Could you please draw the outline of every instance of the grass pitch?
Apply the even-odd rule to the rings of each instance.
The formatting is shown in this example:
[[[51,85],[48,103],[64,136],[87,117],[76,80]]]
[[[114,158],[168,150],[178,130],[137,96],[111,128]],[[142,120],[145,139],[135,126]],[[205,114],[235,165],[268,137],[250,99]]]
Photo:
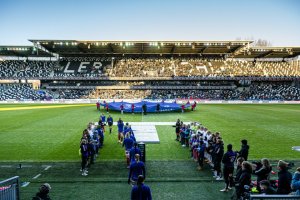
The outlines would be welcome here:
[[[21,189],[21,199],[30,199],[34,194],[41,183],[48,182],[52,185],[51,198],[56,199],[129,199],[130,189],[126,182],[128,172],[125,166],[124,152],[117,140],[116,126],[113,133],[105,135],[105,144],[96,163],[89,171],[89,177],[82,177],[79,172],[80,164],[80,158],[78,152],[82,130],[86,127],[87,123],[97,121],[101,112],[97,111],[94,105],[41,105],[29,105],[19,104],[15,105],[0,105],[0,166],[8,165],[11,167],[0,167],[0,180],[19,174],[22,182],[27,181],[31,182],[29,186]],[[125,122],[131,121],[144,122],[175,122],[178,118],[184,121],[199,121],[211,131],[220,131],[226,144],[232,143],[235,150],[240,150],[240,139],[248,139],[250,146],[249,159],[256,160],[264,157],[274,160],[282,159],[287,160],[299,160],[299,153],[291,150],[291,146],[299,146],[300,120],[300,105],[199,105],[196,111],[183,113],[178,112],[142,115],[138,114],[127,114],[121,115],[117,112],[110,112],[116,122],[120,116]],[[189,159],[189,150],[181,147],[175,140],[174,128],[170,126],[156,126],[161,144],[147,144],[147,160],[146,165],[148,173],[146,183],[151,187],[154,199],[194,199],[196,194],[198,199],[229,199],[230,194],[221,194],[217,191],[223,187],[223,183],[213,181],[210,171],[196,172],[196,164]],[[25,168],[17,169],[18,163],[22,163]],[[48,171],[43,170],[47,164],[52,166]],[[33,179],[38,173],[42,174],[39,178]]]
[[[175,123],[176,119],[179,118],[183,121],[199,121],[209,129],[213,131],[220,131],[224,139],[225,144],[232,143],[235,150],[240,150],[240,139],[248,139],[250,146],[250,159],[258,159],[265,157],[272,159],[297,159],[299,154],[291,150],[291,146],[299,146],[300,120],[300,105],[199,105],[196,111],[183,113],[175,112],[171,113],[151,114],[144,116],[140,114],[125,114],[121,116],[120,113],[114,112],[110,113],[116,122],[120,116],[125,122],[132,121],[149,121],[153,122],[170,121]],[[96,109],[94,105],[85,105],[61,107],[57,107],[57,105],[46,105],[50,108],[31,109],[25,110],[1,110],[2,109],[12,108],[35,107],[41,105],[0,105],[0,159],[2,161],[34,161],[38,162],[67,161],[78,161],[78,151],[81,134],[87,123],[97,121],[100,114]],[[147,145],[148,160],[161,160],[186,159],[186,152],[179,151],[180,148],[174,140],[175,136],[173,127],[169,126],[157,126],[158,133],[161,143]],[[106,146],[102,152],[102,160],[123,159],[122,150],[117,143],[116,127],[114,127],[114,131],[112,135],[106,134],[105,141]]]

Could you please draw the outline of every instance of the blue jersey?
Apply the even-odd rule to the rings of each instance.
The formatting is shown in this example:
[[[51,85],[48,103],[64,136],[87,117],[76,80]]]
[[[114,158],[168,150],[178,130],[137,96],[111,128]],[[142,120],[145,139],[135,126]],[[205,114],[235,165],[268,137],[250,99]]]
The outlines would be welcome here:
[[[139,148],[137,147],[138,148],[133,147],[132,149],[131,147],[130,154],[130,161],[133,162],[134,162],[135,158],[135,154],[139,154],[141,158],[141,152]]]
[[[234,167],[234,163],[235,161],[237,156],[236,152],[231,151],[227,151],[224,155],[222,159],[222,163],[224,164],[224,167]]]
[[[152,200],[151,192],[150,188],[146,185],[143,184],[139,186],[137,185],[132,188],[131,195],[131,200]]]
[[[106,116],[105,115],[101,115],[101,119],[104,124],[106,121]]]
[[[130,137],[135,143],[136,141],[136,139],[134,135],[132,134],[131,133]]]
[[[113,118],[112,117],[108,117],[107,120],[108,123],[111,124],[109,123],[113,124]]]
[[[133,181],[137,181],[139,175],[143,175],[145,179],[146,175],[145,172],[145,166],[143,162],[139,161],[140,162],[132,162],[130,166],[129,177],[129,179],[132,179]]]
[[[130,138],[125,138],[123,142],[123,148],[125,145],[125,150],[130,150],[133,146],[134,141]]]
[[[122,121],[120,122],[119,120],[117,125],[118,127],[118,132],[123,132],[124,127],[124,123]]]
[[[204,157],[206,146],[207,145],[203,144],[201,145],[200,145],[198,149],[199,155],[201,158],[205,158]]]

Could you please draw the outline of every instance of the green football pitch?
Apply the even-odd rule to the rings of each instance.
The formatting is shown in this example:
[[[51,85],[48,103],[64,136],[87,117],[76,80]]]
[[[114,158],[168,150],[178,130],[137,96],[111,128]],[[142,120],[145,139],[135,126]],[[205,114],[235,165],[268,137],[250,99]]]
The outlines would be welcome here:
[[[101,112],[97,111],[94,105],[40,105],[16,104],[12,105],[0,105],[0,178],[4,179],[18,174],[23,182],[31,182],[28,186],[21,189],[21,199],[31,199],[41,182],[49,182],[52,186],[51,196],[55,199],[129,199],[130,189],[126,182],[128,172],[125,165],[124,152],[117,140],[116,126],[111,135],[105,134],[105,144],[96,162],[89,171],[89,177],[81,177],[79,170],[80,166],[80,159],[78,152],[82,130],[86,127],[87,123],[97,121]],[[280,159],[289,160],[299,160],[300,153],[291,150],[291,146],[300,146],[299,138],[300,126],[300,105],[245,105],[199,105],[196,111],[183,113],[178,112],[142,115],[138,114],[121,114],[117,112],[110,112],[115,121],[120,117],[126,122],[175,122],[178,118],[184,121],[199,121],[210,130],[220,132],[226,144],[232,143],[235,150],[240,150],[240,139],[247,139],[250,145],[249,160],[257,160],[265,157],[275,161]],[[196,171],[196,164],[189,157],[189,152],[187,148],[182,148],[175,140],[175,129],[171,126],[156,126],[160,140],[160,144],[147,144],[147,182],[151,187],[154,199],[229,199],[230,194],[221,194],[217,191],[222,188],[223,183],[213,181],[209,169],[200,172]],[[19,162],[23,165],[22,169],[17,168]],[[37,174],[41,174],[38,178],[33,179]],[[43,170],[48,166],[52,166],[47,170]]]

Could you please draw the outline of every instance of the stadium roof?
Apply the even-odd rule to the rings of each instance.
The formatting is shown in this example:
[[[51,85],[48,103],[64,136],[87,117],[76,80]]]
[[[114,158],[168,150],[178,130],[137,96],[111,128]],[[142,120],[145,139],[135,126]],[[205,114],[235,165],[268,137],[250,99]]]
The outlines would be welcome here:
[[[34,43],[34,45],[42,47],[46,49],[50,52],[59,54],[61,56],[95,55],[112,55],[135,54],[139,55],[143,54],[148,55],[154,54],[161,55],[159,54],[174,55],[196,55],[194,54],[203,55],[214,55],[218,56],[220,55],[231,54],[243,47],[249,45],[253,41],[92,41],[70,40],[29,40]]]
[[[231,58],[250,58],[254,59],[261,58],[291,58],[300,55],[300,47],[252,47],[251,45],[253,41],[244,40],[246,41],[104,41],[82,40],[30,40],[35,46],[0,46],[0,56],[36,57],[51,57],[58,54],[61,57],[86,56],[109,56],[132,55],[189,55],[210,56],[214,56],[216,57],[225,55]]]
[[[297,56],[300,55],[300,47],[250,47],[249,49],[245,48],[240,51],[235,52],[234,55],[235,58],[292,58]]]
[[[33,46],[0,46],[0,56],[8,56],[25,57],[50,57],[53,56],[49,53],[39,49]]]

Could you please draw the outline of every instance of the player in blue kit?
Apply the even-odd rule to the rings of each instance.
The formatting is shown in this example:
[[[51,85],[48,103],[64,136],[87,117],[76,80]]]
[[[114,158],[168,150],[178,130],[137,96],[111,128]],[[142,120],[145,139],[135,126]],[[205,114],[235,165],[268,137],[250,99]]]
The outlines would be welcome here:
[[[123,135],[124,127],[124,123],[121,119],[120,117],[117,123],[118,131],[118,141],[120,144],[123,140]]]
[[[130,184],[130,183],[134,185],[135,185],[138,179],[139,175],[143,175],[143,177],[146,177],[145,165],[144,164],[141,160],[140,162],[140,156],[141,155],[137,154],[135,156],[135,161],[131,163],[129,173],[128,180],[128,184]]]
[[[131,200],[152,200],[151,190],[150,190],[149,186],[145,185],[144,182],[144,178],[141,174],[138,178],[137,183],[137,185],[132,188],[131,195]]]
[[[123,145],[121,146],[125,147],[125,154],[126,158],[127,168],[129,168],[130,162],[130,151],[133,146],[134,142],[130,137],[130,133],[128,132],[125,137],[124,142],[123,140]]]
[[[130,161],[131,163],[135,161],[135,155],[138,154],[141,158],[141,151],[138,147],[136,142],[135,141],[134,146],[135,147],[131,148],[129,155],[130,153]]]

